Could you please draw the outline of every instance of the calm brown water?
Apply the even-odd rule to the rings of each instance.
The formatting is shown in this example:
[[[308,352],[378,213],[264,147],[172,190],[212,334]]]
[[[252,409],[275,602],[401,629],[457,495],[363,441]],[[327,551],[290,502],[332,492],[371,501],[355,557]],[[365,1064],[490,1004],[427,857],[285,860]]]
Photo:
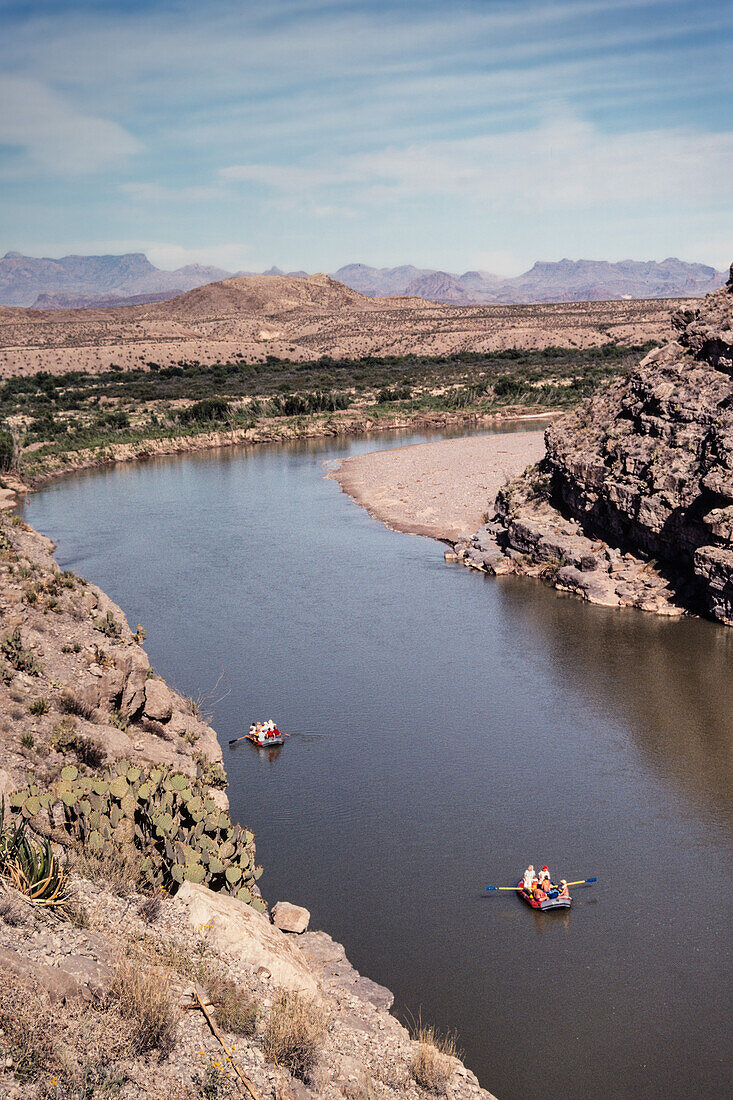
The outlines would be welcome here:
[[[587,605],[526,580],[489,578],[443,563],[439,544],[385,530],[322,477],[324,460],[416,439],[382,437],[339,444],[320,442],[163,460],[60,482],[34,497],[25,517],[57,542],[59,562],[97,582],[148,630],[146,646],[157,669],[189,695],[210,688],[224,669],[229,694],[217,707],[215,722],[224,745],[256,716],[271,715],[294,734],[274,761],[245,745],[225,752],[233,814],[256,830],[266,898],[286,898],[310,907],[314,923],[342,941],[358,969],[395,990],[398,1010],[458,1031],[466,1062],[501,1100],[515,1100],[531,1089],[540,1065],[566,1097],[719,1097],[731,1094],[731,736],[733,716],[733,631],[694,619],[677,622]],[[486,895],[485,884],[512,884],[529,859],[571,879],[597,875],[598,885],[577,891],[571,912],[536,915],[509,894]]]

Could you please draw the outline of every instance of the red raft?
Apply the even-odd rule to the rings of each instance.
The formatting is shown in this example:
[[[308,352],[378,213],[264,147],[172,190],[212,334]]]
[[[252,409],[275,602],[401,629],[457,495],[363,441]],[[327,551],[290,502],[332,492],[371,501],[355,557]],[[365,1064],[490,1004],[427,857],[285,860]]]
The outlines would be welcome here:
[[[255,745],[260,748],[267,748],[284,744],[284,736],[278,729],[268,735],[263,739],[259,739],[256,734],[247,734],[245,738]]]
[[[572,900],[570,897],[561,897],[558,890],[555,897],[548,896],[542,901],[537,900],[523,885],[523,880],[519,880],[517,894],[529,905],[534,909],[544,911],[555,909],[559,909],[570,908]],[[553,889],[550,893],[556,893]]]

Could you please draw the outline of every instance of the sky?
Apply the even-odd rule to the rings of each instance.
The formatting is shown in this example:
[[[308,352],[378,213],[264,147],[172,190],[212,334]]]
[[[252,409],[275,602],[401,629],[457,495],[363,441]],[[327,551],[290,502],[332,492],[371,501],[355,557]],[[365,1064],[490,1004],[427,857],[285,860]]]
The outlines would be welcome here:
[[[209,262],[230,270],[295,269],[331,271],[348,262],[518,274],[536,260],[680,258],[728,268],[733,252],[733,0],[207,0],[0,0],[0,254],[12,249],[36,256],[143,251],[160,267]]]

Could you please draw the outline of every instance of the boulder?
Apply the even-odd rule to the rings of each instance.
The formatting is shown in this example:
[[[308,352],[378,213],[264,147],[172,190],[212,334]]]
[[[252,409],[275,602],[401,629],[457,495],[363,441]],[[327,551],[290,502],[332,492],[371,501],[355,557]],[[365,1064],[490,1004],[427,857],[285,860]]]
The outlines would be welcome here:
[[[145,700],[143,709],[145,716],[156,721],[165,722],[169,721],[172,715],[172,706],[171,693],[163,681],[155,679],[147,679],[145,685]]]
[[[272,908],[272,916],[274,925],[285,932],[300,934],[308,929],[310,918],[310,912],[306,909],[288,902],[279,902]]]
[[[319,995],[318,983],[297,946],[286,934],[271,924],[267,916],[229,895],[213,892],[201,885],[184,882],[174,899],[174,905],[184,916],[195,933],[202,936],[218,951],[233,957],[255,971],[263,966],[270,972],[274,985],[312,997]]]
[[[123,672],[117,668],[111,668],[106,670],[98,686],[98,705],[107,710],[113,709],[120,701],[125,684],[125,677]]]
[[[121,670],[125,679],[125,684],[122,696],[121,708],[124,714],[131,718],[136,717],[142,710],[145,703],[145,692],[149,662],[143,650],[133,648],[116,658],[117,667]]]

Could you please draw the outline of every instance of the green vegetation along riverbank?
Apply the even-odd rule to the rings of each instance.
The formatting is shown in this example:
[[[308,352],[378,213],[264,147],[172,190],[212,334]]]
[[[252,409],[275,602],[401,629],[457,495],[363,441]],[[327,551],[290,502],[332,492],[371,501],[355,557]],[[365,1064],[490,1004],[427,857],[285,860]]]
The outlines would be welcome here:
[[[337,360],[326,357],[300,364],[270,357],[263,363],[233,362],[211,366],[188,361],[162,368],[152,361],[141,369],[89,375],[78,371],[56,376],[44,373],[9,379],[0,388],[0,472],[14,472],[27,484],[37,484],[61,472],[115,461],[226,444],[352,433],[416,425],[471,422],[487,417],[507,417],[571,408],[609,382],[633,369],[653,344],[626,346],[611,344],[589,349],[547,347],[540,351],[509,350],[488,354],[463,353],[441,358],[415,356]]]

